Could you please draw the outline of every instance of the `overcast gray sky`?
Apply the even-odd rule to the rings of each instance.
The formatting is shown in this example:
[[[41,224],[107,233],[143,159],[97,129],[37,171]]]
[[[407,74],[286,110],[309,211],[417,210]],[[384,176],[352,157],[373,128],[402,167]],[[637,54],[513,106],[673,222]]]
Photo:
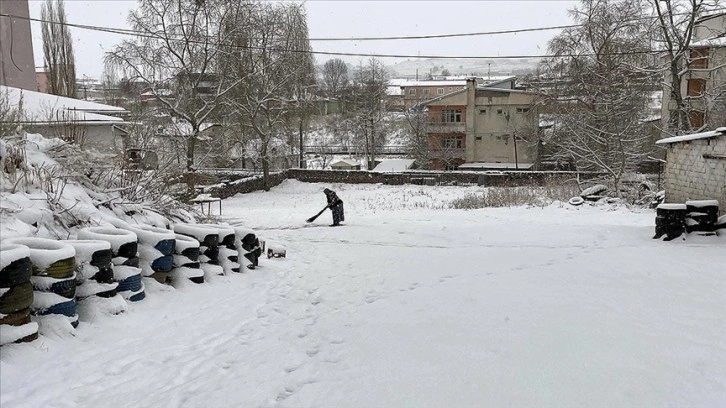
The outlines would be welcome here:
[[[310,38],[382,36],[407,36],[492,31],[570,24],[567,12],[577,1],[377,1],[336,1],[308,0],[306,4]],[[443,39],[352,42],[312,42],[313,50],[318,51],[419,55],[476,56],[539,54],[545,53],[547,42],[558,30],[527,33]],[[126,19],[129,11],[136,7],[136,1],[122,0],[66,0],[66,10],[69,22],[118,28],[129,28]],[[118,35],[72,28],[71,33],[74,40],[78,77],[88,76],[99,78],[103,72],[102,64],[103,54],[124,38]],[[43,66],[39,23],[32,23],[36,66]],[[41,0],[30,0],[30,16],[40,18]],[[317,56],[317,61],[321,63],[331,57]],[[344,60],[354,63],[362,59],[351,57]],[[392,64],[397,60],[387,59],[386,64]]]

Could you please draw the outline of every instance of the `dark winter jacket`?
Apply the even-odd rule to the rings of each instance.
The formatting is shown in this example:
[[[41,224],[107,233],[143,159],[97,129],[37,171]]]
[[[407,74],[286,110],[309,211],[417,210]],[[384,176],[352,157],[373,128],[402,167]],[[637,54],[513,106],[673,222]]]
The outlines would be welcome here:
[[[326,196],[328,207],[331,208],[336,205],[340,203],[342,203],[342,201],[333,190],[325,189],[324,192]]]

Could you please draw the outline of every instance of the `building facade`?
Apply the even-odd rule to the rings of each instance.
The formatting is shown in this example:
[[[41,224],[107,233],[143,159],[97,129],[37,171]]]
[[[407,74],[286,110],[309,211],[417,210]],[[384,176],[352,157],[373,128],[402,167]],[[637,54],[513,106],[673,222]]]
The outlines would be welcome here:
[[[680,88],[688,114],[688,118],[692,129],[699,130],[706,128],[712,129],[726,125],[726,37],[726,13],[722,13],[703,17],[695,22],[692,40],[688,56],[686,74],[682,76]],[[670,92],[672,80],[667,72],[664,78],[665,85],[661,113],[663,127],[666,128],[674,112],[678,108],[671,98]]]
[[[532,167],[532,146],[536,145],[536,139],[539,129],[539,117],[535,103],[538,94],[515,88],[514,80],[508,81],[509,87],[478,85],[474,78],[467,80],[465,89],[425,103],[428,113],[427,139],[432,158],[429,167],[434,169],[475,168],[500,168],[527,169]]]

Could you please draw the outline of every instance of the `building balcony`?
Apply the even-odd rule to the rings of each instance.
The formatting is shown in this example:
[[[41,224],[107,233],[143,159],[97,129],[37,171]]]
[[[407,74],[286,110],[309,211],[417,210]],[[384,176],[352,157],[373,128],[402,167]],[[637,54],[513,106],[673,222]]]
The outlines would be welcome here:
[[[466,125],[465,122],[446,122],[437,121],[433,122],[429,122],[427,126],[428,126],[428,133],[449,133],[456,132],[465,133],[466,129]]]

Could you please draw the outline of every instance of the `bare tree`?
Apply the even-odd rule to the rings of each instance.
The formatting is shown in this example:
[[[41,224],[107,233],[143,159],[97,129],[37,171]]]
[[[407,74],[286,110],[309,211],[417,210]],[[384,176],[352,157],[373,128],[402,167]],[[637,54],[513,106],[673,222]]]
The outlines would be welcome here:
[[[76,98],[76,77],[73,44],[66,18],[64,0],[46,0],[41,9],[41,17],[43,21],[41,25],[44,60],[48,73],[48,90],[51,94]]]
[[[669,92],[669,99],[673,106],[668,108],[669,119],[666,125],[669,131],[676,134],[691,131],[694,127],[690,117],[691,107],[681,89],[682,82],[688,73],[687,67],[692,61],[690,50],[698,17],[708,10],[718,6],[718,0],[651,0],[658,23],[656,40],[665,55],[664,73],[665,77],[665,92]],[[700,58],[696,52],[695,59]]]
[[[381,129],[384,106],[383,101],[386,95],[386,89],[388,78],[388,74],[381,61],[372,57],[365,65],[361,64],[355,74],[354,81],[351,92],[349,104],[356,132],[363,144],[367,158],[368,168],[374,168],[376,152],[385,141]]]
[[[322,81],[326,95],[332,98],[341,98],[341,91],[348,86],[349,81],[348,74],[348,68],[344,61],[338,58],[325,61],[322,71]]]
[[[408,127],[405,138],[406,145],[410,151],[413,158],[423,166],[428,167],[432,158],[433,151],[429,145],[428,136],[428,127],[429,119],[428,112],[424,109],[411,109],[404,111],[406,122]]]
[[[233,39],[239,50],[233,69],[226,71],[237,83],[233,91],[225,99],[234,121],[256,137],[249,145],[257,152],[263,173],[263,185],[265,190],[269,190],[269,176],[271,153],[276,147],[284,141],[292,118],[297,117],[301,135],[303,130],[304,120],[301,110],[301,103],[307,89],[313,80],[314,70],[310,56],[307,27],[303,5],[291,3],[256,3],[243,14],[238,15],[237,25],[244,28]]]
[[[192,1],[188,0],[140,0],[138,8],[129,14],[129,23],[133,29],[141,33],[136,39],[124,41],[106,56],[106,61],[123,70],[128,80],[139,81],[149,84],[149,90],[166,114],[186,124],[183,133],[179,135],[185,141],[186,172],[194,173],[195,151],[203,125],[217,120],[215,116],[219,111],[224,97],[241,80],[224,75],[231,58],[222,58],[221,53],[225,51],[220,45],[226,44],[237,31],[219,29],[225,26],[230,27],[228,20],[236,18],[239,9],[247,3],[219,0]],[[193,191],[194,184],[192,174],[188,178],[189,193]]]
[[[643,120],[650,112],[650,95],[658,85],[652,73],[656,71],[648,58],[650,46],[647,40],[647,25],[642,18],[645,9],[639,1],[625,0],[584,0],[570,12],[577,27],[567,29],[550,41],[548,51],[556,57],[545,61],[544,67],[559,81],[553,100],[554,118],[559,128],[552,140],[556,145],[562,158],[574,160],[580,170],[604,171],[612,180],[619,195],[619,185],[622,175],[633,170],[641,160],[648,156],[652,147],[645,142],[650,140],[644,130],[645,124]]]

